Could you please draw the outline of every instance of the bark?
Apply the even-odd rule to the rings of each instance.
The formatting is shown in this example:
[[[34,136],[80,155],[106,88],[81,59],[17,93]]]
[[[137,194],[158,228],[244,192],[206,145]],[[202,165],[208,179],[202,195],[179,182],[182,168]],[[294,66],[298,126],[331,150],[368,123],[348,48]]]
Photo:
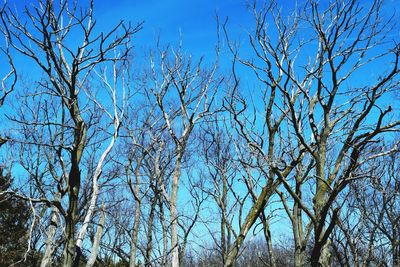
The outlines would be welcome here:
[[[263,222],[264,234],[267,244],[269,259],[269,263],[271,267],[276,267],[276,263],[274,254],[270,230],[269,228],[269,224],[263,213]]]
[[[114,134],[109,144],[101,156],[96,167],[95,172],[93,176],[92,183],[92,194],[89,206],[86,214],[81,228],[79,232],[77,241],[76,245],[81,251],[83,241],[87,232],[87,228],[91,220],[96,207],[96,205],[99,193],[99,189],[98,180],[102,172],[105,160],[111,151],[114,145],[117,138],[120,125],[120,120],[116,117],[114,126]]]
[[[178,155],[175,163],[173,176],[172,183],[170,203],[171,228],[171,239],[172,261],[172,267],[179,267],[179,254],[178,233],[178,228],[177,230],[178,223],[177,202],[177,196],[179,184],[179,180],[181,172],[181,162],[183,157],[183,153],[184,149],[178,148]]]
[[[145,255],[145,265],[146,267],[150,267],[151,265],[151,258],[153,246],[153,234],[152,236],[153,230],[153,226],[155,211],[156,206],[157,202],[157,196],[154,196],[152,201],[151,206],[148,223],[147,228],[147,243]]]
[[[295,261],[295,267],[305,267],[306,263],[307,255],[305,254],[306,250],[306,246],[308,239],[308,233],[304,233],[303,224],[302,210],[300,207],[298,202],[296,201],[293,207],[293,213],[291,217],[292,219],[293,232],[295,247],[294,255]],[[302,198],[302,180],[303,174],[296,177],[296,194],[301,201]]]
[[[181,265],[182,266],[186,266],[185,257],[186,247],[187,243],[185,242],[183,242],[179,247],[179,261]]]
[[[56,245],[54,244],[54,240],[57,228],[58,228],[58,219],[57,214],[55,210],[55,208],[53,208],[53,209],[49,226],[48,225],[47,238],[45,244],[46,244],[46,248],[41,262],[40,267],[46,267],[51,266],[52,262],[52,258]]]
[[[81,116],[76,97],[71,99],[72,104],[69,110],[74,121],[75,126],[74,137],[74,148],[71,152],[71,167],[68,179],[68,190],[69,204],[65,220],[66,227],[65,232],[65,241],[63,266],[66,267],[78,266],[81,254],[80,248],[76,246],[75,235],[75,227],[79,217],[78,210],[79,193],[81,180],[81,172],[79,168],[79,165],[86,142],[86,134],[87,128]]]
[[[330,242],[327,242],[322,248],[321,254],[320,261],[321,266],[325,267],[331,266],[331,255],[330,246]]]
[[[104,227],[105,221],[105,205],[103,204],[101,208],[101,211],[99,220],[98,225],[94,239],[94,241],[92,247],[91,253],[89,257],[89,259],[86,265],[86,267],[92,267],[96,261],[100,244],[101,239]]]
[[[220,227],[221,233],[221,248],[222,264],[225,264],[227,254],[226,250],[227,250],[226,238],[225,234],[226,224],[225,209],[222,209],[222,215]]]
[[[397,238],[397,234],[395,230],[394,233],[393,231],[394,235],[392,243],[392,253],[393,267],[399,267],[400,265],[400,249],[399,242]]]
[[[227,180],[225,175],[222,175],[222,181],[223,185],[222,190],[222,195],[220,200],[221,218],[220,230],[221,232],[221,248],[222,264],[224,265],[226,261],[228,244],[225,230],[228,229],[227,222],[227,216],[226,212],[227,208],[227,199],[228,189]]]
[[[320,142],[320,147],[318,151],[318,155],[316,159],[316,186],[316,193],[313,200],[314,202],[314,211],[319,221],[315,227],[314,233],[315,237],[315,241],[311,258],[311,263],[313,267],[321,266],[325,267],[329,266],[331,257],[329,247],[329,241],[327,238],[324,242],[323,237],[325,235],[324,224],[326,217],[322,210],[326,204],[326,195],[329,189],[328,187],[328,183],[325,179],[326,155],[326,150],[328,134],[327,135],[328,130],[325,128],[322,132]]]
[[[68,190],[69,198],[69,205],[66,217],[65,241],[64,256],[63,266],[67,267],[78,266],[80,256],[81,252],[77,246],[76,248],[75,235],[75,226],[78,220],[78,201],[80,185],[80,171],[77,165],[74,163],[69,176],[69,186]]]
[[[134,218],[134,222],[132,234],[131,239],[131,246],[130,255],[129,266],[131,267],[135,267],[136,265],[136,258],[137,246],[139,229],[140,225],[141,207],[141,202],[138,200],[136,200],[136,208]]]
[[[160,220],[160,221],[162,228],[162,233],[163,247],[163,251],[161,261],[161,266],[166,266],[167,264],[168,246],[167,232],[167,228],[165,222],[165,218],[163,204],[161,199],[159,199]]]
[[[295,251],[295,267],[305,267],[306,261],[305,248],[301,246],[296,246]]]
[[[259,216],[264,209],[266,204],[274,191],[276,186],[268,185],[263,188],[263,189],[259,197],[258,197],[250,211],[246,217],[245,221],[236,240],[232,245],[229,250],[227,258],[224,267],[232,267],[238,255],[240,249],[247,234],[250,230]]]
[[[130,187],[135,199],[136,208],[134,218],[134,222],[131,239],[131,245],[129,265],[131,267],[135,267],[136,265],[136,256],[138,239],[138,235],[140,226],[141,208],[141,203],[142,205],[140,194],[140,185],[141,187],[140,178],[140,167],[145,155],[143,154],[141,158],[137,161],[137,164],[134,171],[135,179],[135,185],[133,188],[131,185],[131,181],[129,177],[129,173],[127,173]]]
[[[330,241],[324,242],[316,241],[312,251],[311,258],[311,266],[314,267],[327,267],[331,266],[331,258],[330,245]]]

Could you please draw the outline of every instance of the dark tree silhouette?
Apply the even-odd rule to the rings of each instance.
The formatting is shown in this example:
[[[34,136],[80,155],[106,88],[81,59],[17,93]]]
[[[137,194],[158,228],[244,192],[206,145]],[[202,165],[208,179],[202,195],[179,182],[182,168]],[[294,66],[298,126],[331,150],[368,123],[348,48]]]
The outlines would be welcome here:
[[[16,264],[13,266],[36,266],[38,258],[36,253],[32,251],[27,252],[29,233],[30,209],[25,201],[0,194],[0,250],[1,254],[0,259],[0,266],[8,266],[12,264]],[[0,192],[10,189],[12,184],[12,179],[9,173],[5,174],[4,169],[0,167]],[[21,262],[24,261],[23,265],[19,265],[18,262]]]

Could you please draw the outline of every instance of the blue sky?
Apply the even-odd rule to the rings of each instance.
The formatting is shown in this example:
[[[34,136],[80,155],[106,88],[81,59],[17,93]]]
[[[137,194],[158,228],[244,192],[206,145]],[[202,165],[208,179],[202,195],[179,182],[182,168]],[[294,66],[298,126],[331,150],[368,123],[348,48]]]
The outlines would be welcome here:
[[[143,29],[134,36],[133,43],[135,48],[134,53],[137,61],[147,60],[146,54],[150,49],[154,49],[157,40],[159,37],[161,46],[168,44],[177,45],[182,34],[183,46],[184,50],[196,57],[205,56],[205,59],[215,60],[215,48],[217,41],[217,29],[216,14],[220,17],[220,21],[224,21],[229,16],[229,33],[236,38],[240,37],[246,37],[246,30],[249,30],[253,24],[253,16],[246,8],[247,0],[225,0],[217,1],[207,0],[203,1],[199,0],[188,1],[180,0],[118,0],[114,1],[104,0],[94,0],[94,16],[96,23],[95,31],[98,32],[102,31],[107,32],[112,29],[122,20],[126,23],[130,22],[133,26],[143,21]],[[37,4],[35,0],[28,1],[8,0],[9,7],[17,9],[20,17],[24,20],[24,15],[22,11],[24,7]],[[32,65],[27,63],[25,59],[18,55],[14,58],[17,64],[32,75]],[[78,6],[83,7],[87,7],[90,0],[78,0]],[[3,73],[2,67],[0,66],[1,74]],[[221,38],[223,43],[225,38]],[[76,45],[72,43],[72,47]]]
[[[213,50],[216,38],[216,21],[215,14],[218,13],[223,19],[228,15],[233,23],[245,25],[252,16],[246,10],[244,1],[231,0],[217,1],[207,0],[203,1],[197,0],[191,1],[173,0],[175,1],[157,0],[143,1],[145,0],[132,1],[126,0],[116,1],[112,7],[109,1],[102,0],[95,2],[96,15],[100,28],[107,27],[110,21],[115,23],[121,19],[135,23],[144,21],[144,29],[137,35],[138,39],[136,40],[137,48],[147,48],[153,45],[159,34],[163,43],[177,42],[181,30],[183,38],[184,46],[194,54],[205,54]]]
[[[185,0],[117,0],[113,1],[105,0],[94,0],[95,10],[95,17],[97,21],[97,30],[106,31],[114,26],[121,20],[134,24],[144,21],[144,29],[136,36],[137,38],[134,42],[139,52],[142,48],[148,49],[153,46],[158,35],[160,35],[162,43],[174,43],[178,41],[181,30],[183,38],[185,48],[195,55],[204,55],[213,50],[216,40],[216,21],[215,16],[217,13],[222,21],[229,16],[229,32],[236,38],[246,36],[246,30],[250,30],[254,23],[253,15],[245,8],[251,0],[193,0],[189,1]],[[304,2],[304,0],[277,0],[279,6],[281,6],[283,11],[287,10],[291,10],[295,4]],[[22,10],[23,6],[37,3],[33,0],[8,0],[9,6],[16,6],[18,10]],[[396,0],[386,0],[384,11],[392,12],[397,10]],[[78,6],[88,6],[89,0],[78,0]],[[324,6],[330,1],[326,0],[321,0],[319,5]],[[370,4],[373,0],[365,0],[365,4]]]

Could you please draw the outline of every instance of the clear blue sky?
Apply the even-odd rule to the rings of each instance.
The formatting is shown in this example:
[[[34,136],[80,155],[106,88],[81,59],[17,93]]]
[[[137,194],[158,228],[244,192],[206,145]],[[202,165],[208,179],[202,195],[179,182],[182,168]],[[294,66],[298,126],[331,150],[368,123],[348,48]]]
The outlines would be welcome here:
[[[189,1],[181,0],[117,0],[113,1],[105,0],[94,0],[94,17],[97,24],[95,28],[96,32],[108,32],[123,19],[125,23],[132,23],[133,26],[143,21],[143,29],[134,36],[133,43],[135,50],[136,60],[146,60],[144,53],[155,47],[156,42],[159,36],[161,45],[172,44],[177,44],[182,33],[183,44],[184,50],[197,57],[204,56],[212,61],[215,57],[214,51],[217,41],[217,35],[216,30],[217,26],[216,17],[216,13],[220,17],[220,21],[224,21],[229,16],[229,33],[236,38],[240,37],[245,38],[247,30],[251,29],[254,22],[253,17],[246,7],[249,0],[222,0],[218,1],[208,0],[193,0]],[[9,6],[18,10],[19,16],[24,20],[24,14],[21,12],[25,6],[37,5],[37,0],[8,0]],[[32,73],[32,64],[25,65],[26,59],[17,55],[15,60],[19,66]],[[78,6],[86,8],[89,4],[89,0],[78,0]],[[1,74],[4,73],[0,65]],[[71,44],[73,48],[76,44]]]
[[[190,1],[174,0],[170,1],[164,0],[119,0],[110,5],[110,1],[102,0],[95,1],[96,15],[100,28],[111,26],[110,22],[115,23],[121,19],[135,23],[144,21],[144,29],[137,35],[138,39],[134,43],[140,48],[152,46],[160,33],[162,43],[173,43],[179,40],[180,31],[182,32],[184,45],[187,50],[194,54],[205,54],[213,50],[216,38],[216,21],[215,14],[218,13],[223,20],[228,15],[232,24],[236,24],[235,28],[247,25],[251,22],[251,15],[245,9],[246,1],[230,0],[217,1],[209,0],[196,0]]]
[[[97,31],[106,31],[110,29],[114,26],[121,20],[134,24],[144,21],[144,29],[138,33],[134,42],[138,52],[145,48],[154,47],[154,43],[158,35],[160,35],[162,43],[176,43],[179,39],[180,30],[182,32],[184,45],[185,49],[196,55],[205,55],[213,50],[216,40],[216,23],[215,14],[219,15],[222,22],[227,17],[229,17],[229,32],[236,38],[240,37],[244,38],[247,30],[251,29],[254,23],[254,20],[251,13],[246,9],[246,5],[253,0],[154,0],[94,0],[95,8],[95,17],[97,21]],[[283,13],[286,10],[291,10],[296,3],[301,3],[305,0],[277,0],[278,5],[282,7]],[[36,4],[36,0],[8,0],[8,3],[21,11],[25,5]],[[391,13],[397,9],[396,0],[386,0],[386,5],[385,10]],[[78,6],[88,6],[89,0],[78,0]],[[328,0],[320,0],[322,6],[328,3]],[[364,3],[371,3],[373,0],[365,0]]]

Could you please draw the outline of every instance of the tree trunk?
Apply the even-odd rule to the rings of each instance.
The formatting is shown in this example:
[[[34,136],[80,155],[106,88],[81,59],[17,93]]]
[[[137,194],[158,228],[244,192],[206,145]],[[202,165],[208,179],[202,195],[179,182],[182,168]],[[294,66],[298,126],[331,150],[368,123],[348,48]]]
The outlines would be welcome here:
[[[81,116],[76,95],[70,98],[71,106],[68,108],[75,125],[74,136],[74,148],[71,152],[71,167],[68,178],[68,190],[69,204],[66,216],[65,217],[65,242],[63,267],[78,267],[81,254],[80,248],[76,246],[75,235],[75,226],[78,221],[79,213],[78,206],[80,185],[81,181],[81,172],[79,168],[79,164],[84,150],[86,140],[87,128]]]
[[[325,240],[325,242],[322,240],[325,233],[324,227],[323,225],[325,221],[326,215],[322,214],[323,207],[326,205],[326,195],[328,191],[328,184],[325,178],[326,152],[326,146],[327,134],[321,136],[320,144],[320,148],[318,152],[319,157],[316,161],[316,178],[317,176],[316,185],[316,193],[313,200],[314,202],[314,211],[317,216],[316,217],[320,220],[316,226],[314,232],[315,236],[315,240],[314,247],[312,252],[311,261],[313,267],[326,267],[330,266],[331,253],[329,249],[330,245],[329,239]]]
[[[183,242],[179,248],[179,261],[182,266],[186,266],[185,258],[186,254],[185,256],[186,248],[186,242]]]
[[[83,241],[87,232],[87,228],[91,220],[95,210],[99,193],[99,186],[98,181],[102,172],[103,166],[106,159],[113,147],[117,138],[120,124],[119,120],[117,119],[114,126],[114,134],[109,144],[105,150],[102,154],[98,162],[93,176],[92,183],[92,193],[88,209],[86,213],[85,217],[78,235],[76,245],[81,251],[82,249]]]
[[[153,249],[152,245],[153,241],[152,235],[153,231],[153,226],[155,211],[156,206],[157,202],[157,196],[154,196],[152,200],[148,223],[147,228],[147,243],[145,255],[145,267],[150,267],[151,265],[152,249]]]
[[[263,222],[264,234],[267,244],[269,259],[269,263],[271,267],[276,267],[276,263],[274,254],[270,230],[269,227],[269,223],[267,220],[265,215],[263,213],[262,218],[263,216]]]
[[[306,267],[306,261],[307,257],[305,253],[307,241],[308,239],[304,233],[303,224],[302,210],[299,206],[299,202],[295,202],[293,208],[292,223],[295,248],[294,254],[295,262],[295,267]],[[302,188],[301,190],[302,182],[302,174],[296,175],[296,194],[300,200],[302,198]]]
[[[134,218],[134,223],[131,240],[131,247],[130,254],[129,267],[135,267],[136,265],[136,258],[137,246],[138,236],[140,225],[141,208],[141,204],[139,200],[136,200],[136,208]]]
[[[69,177],[69,188],[68,192],[69,198],[69,205],[66,218],[65,240],[64,255],[63,267],[78,267],[81,252],[77,246],[76,248],[75,235],[75,226],[77,222],[78,218],[78,200],[80,185],[80,171],[77,165],[73,163],[71,169]]]
[[[250,230],[259,216],[262,211],[264,210],[265,206],[276,187],[276,185],[272,185],[268,184],[263,189],[260,195],[255,202],[253,206],[247,215],[244,223],[241,227],[240,233],[235,241],[231,246],[228,253],[226,261],[224,267],[232,267],[238,255],[240,249],[247,234]]]
[[[223,186],[222,189],[223,189],[222,194],[220,201],[221,217],[220,232],[221,230],[221,248],[222,264],[224,265],[226,261],[227,254],[227,250],[229,246],[227,240],[227,238],[225,232],[227,228],[228,230],[227,223],[227,216],[226,212],[227,208],[227,199],[228,189],[227,180],[225,174],[223,174],[222,177]]]
[[[221,233],[221,241],[220,239],[221,244],[221,248],[222,264],[225,264],[227,254],[226,251],[227,246],[226,243],[226,238],[225,234],[226,224],[225,209],[222,209],[222,212],[221,217],[222,215],[220,227]]]
[[[325,244],[317,243],[314,247],[312,252],[311,259],[311,266],[314,267],[328,267],[332,265],[330,264],[331,258],[330,247],[330,243],[329,241]]]
[[[323,246],[320,259],[321,266],[325,267],[331,266],[331,260],[330,241],[329,241]]]
[[[181,172],[181,163],[183,155],[184,148],[178,148],[178,155],[175,164],[173,176],[171,194],[170,203],[171,237],[172,262],[172,267],[179,267],[179,253],[178,234],[178,230],[177,228],[178,224],[177,201],[177,196],[179,184],[179,180]]]
[[[161,261],[161,266],[163,266],[163,267],[167,265],[168,245],[167,232],[167,228],[165,222],[164,210],[163,205],[162,199],[160,197],[159,201],[160,217],[160,221],[162,228],[162,233],[163,247],[163,251]]]
[[[99,220],[98,225],[94,239],[94,240],[90,256],[88,261],[86,265],[86,267],[92,267],[94,264],[97,258],[99,248],[102,235],[105,222],[105,205],[103,204],[101,208],[101,211]]]
[[[54,239],[58,225],[58,219],[57,214],[55,210],[57,208],[53,208],[50,223],[48,227],[47,235],[47,239],[45,243],[46,244],[46,248],[41,262],[40,267],[46,267],[51,266],[52,262],[52,258],[55,248]]]
[[[397,234],[395,230],[394,233],[393,231],[394,235],[392,243],[392,247],[393,267],[399,267],[400,265],[400,256],[399,249],[400,251],[399,240],[397,238]]]
[[[305,247],[297,245],[296,244],[295,251],[295,267],[305,267],[306,262]]]

